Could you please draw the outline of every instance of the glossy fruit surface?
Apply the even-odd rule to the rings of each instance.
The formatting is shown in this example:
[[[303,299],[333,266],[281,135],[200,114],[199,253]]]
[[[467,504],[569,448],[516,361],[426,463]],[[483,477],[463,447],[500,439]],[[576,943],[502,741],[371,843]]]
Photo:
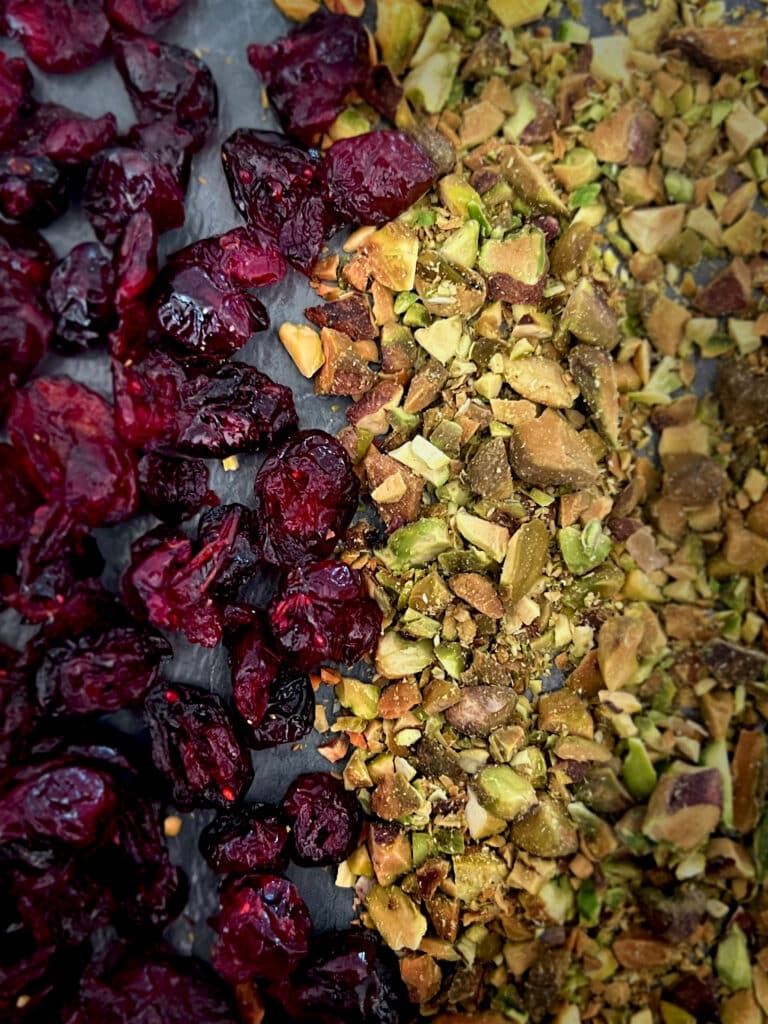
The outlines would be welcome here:
[[[361,808],[354,794],[346,790],[342,781],[327,773],[316,772],[299,775],[289,787],[281,804],[281,810],[291,826],[290,840],[292,856],[304,866],[318,866],[338,864],[345,860],[356,846],[362,822]]]
[[[253,804],[239,810],[220,814],[202,831],[200,839],[200,850],[211,867],[219,874],[243,874],[262,871],[271,872],[284,870],[288,862],[287,850],[289,830],[275,808],[265,804]]]
[[[6,0],[4,14],[10,33],[19,39],[30,59],[42,69],[49,72],[66,73],[82,70],[94,63],[107,53],[110,25],[103,12],[101,0]]]

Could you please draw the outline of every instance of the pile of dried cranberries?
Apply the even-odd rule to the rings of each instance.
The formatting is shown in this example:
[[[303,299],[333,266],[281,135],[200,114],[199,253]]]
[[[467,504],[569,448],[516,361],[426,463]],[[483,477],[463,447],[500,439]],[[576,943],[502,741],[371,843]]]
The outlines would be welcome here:
[[[225,142],[222,153],[229,188],[247,226],[189,244],[158,267],[158,236],[183,224],[191,158],[208,139],[217,115],[217,89],[209,68],[188,50],[151,38],[184,0],[6,0],[2,30],[20,41],[30,60],[45,72],[74,73],[111,54],[133,105],[137,123],[122,136],[111,113],[95,119],[35,98],[33,76],[25,60],[0,55],[0,413],[10,441],[0,451],[0,605],[37,629],[22,651],[0,647],[0,861],[3,870],[0,1011],[3,1021],[122,1022],[233,1022],[263,999],[297,1022],[397,1022],[403,1001],[398,976],[371,935],[350,932],[313,941],[309,913],[293,884],[279,875],[291,858],[303,866],[339,864],[356,845],[362,820],[358,803],[332,775],[308,774],[293,781],[280,807],[242,803],[253,777],[251,750],[299,740],[312,728],[315,701],[307,673],[327,661],[354,662],[374,648],[382,619],[360,573],[332,556],[358,505],[358,487],[348,455],[334,438],[318,430],[300,432],[291,391],[232,356],[270,321],[253,289],[281,280],[289,263],[308,274],[329,236],[345,224],[386,222],[430,188],[438,171],[430,156],[403,131],[380,131],[338,143],[323,157],[307,147],[335,119],[352,87],[390,117],[394,103],[357,19],[320,12],[282,41],[248,50],[287,135],[241,128]],[[201,839],[201,854],[223,878],[212,960],[220,976],[163,946],[162,930],[185,906],[184,876],[169,860],[161,824],[163,785],[177,809],[217,808]],[[183,634],[192,644],[227,646],[233,699],[161,678],[172,648],[162,632]],[[126,521],[140,512],[153,514],[160,523],[134,541],[118,595],[105,590],[94,529]],[[210,489],[205,458],[266,451],[251,507],[222,503]],[[35,375],[48,350],[71,356],[106,346],[111,359],[115,403],[68,377]],[[40,231],[68,209],[77,198],[98,240],[78,244],[58,261]],[[153,764],[103,717],[128,708],[142,711],[149,728]],[[257,608],[243,596],[255,579],[273,581],[271,600]],[[195,533],[179,525],[204,509]]]

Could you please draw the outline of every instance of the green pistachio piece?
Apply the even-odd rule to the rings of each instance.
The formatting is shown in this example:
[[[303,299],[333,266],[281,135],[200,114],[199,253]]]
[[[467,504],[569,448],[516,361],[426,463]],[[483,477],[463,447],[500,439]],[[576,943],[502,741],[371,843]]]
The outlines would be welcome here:
[[[715,957],[715,967],[720,981],[731,990],[750,989],[752,984],[752,970],[750,960],[750,955],[746,936],[738,924],[733,924],[718,945]]]
[[[603,528],[599,519],[593,519],[581,530],[572,526],[563,528],[558,531],[558,544],[564,560],[570,572],[578,576],[583,575],[604,562],[609,556],[612,546],[610,535]]]
[[[624,760],[622,770],[622,778],[629,791],[636,800],[643,802],[648,798],[655,788],[657,780],[656,772],[642,740],[636,737],[630,737],[627,741],[627,754]]]

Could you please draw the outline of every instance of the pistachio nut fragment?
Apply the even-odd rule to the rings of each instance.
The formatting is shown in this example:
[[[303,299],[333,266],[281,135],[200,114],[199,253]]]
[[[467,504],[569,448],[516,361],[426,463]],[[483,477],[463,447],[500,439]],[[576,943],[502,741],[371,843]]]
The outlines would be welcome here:
[[[569,352],[569,366],[572,376],[593,416],[599,432],[612,447],[617,447],[619,442],[619,395],[614,362],[607,353],[587,345],[578,345]]]
[[[509,723],[512,719],[517,701],[517,694],[508,688],[494,685],[477,685],[462,687],[458,700],[445,710],[445,717],[449,724],[458,731],[467,736],[487,736],[494,730]]]
[[[643,833],[655,841],[664,841],[682,850],[691,850],[712,833],[720,820],[723,803],[722,781],[719,771],[714,768],[692,768],[682,765],[674,772],[669,772],[660,779],[651,795],[643,826]]]
[[[524,482],[541,487],[558,486],[574,489],[589,487],[597,480],[599,470],[593,454],[582,437],[568,421],[552,409],[546,409],[538,418],[519,424],[514,428],[510,442],[510,460],[513,470]]]
[[[375,884],[366,897],[366,909],[374,926],[386,944],[395,951],[406,949],[418,949],[427,929],[427,921],[425,915],[421,914],[413,900],[400,889],[394,886],[383,886]]]

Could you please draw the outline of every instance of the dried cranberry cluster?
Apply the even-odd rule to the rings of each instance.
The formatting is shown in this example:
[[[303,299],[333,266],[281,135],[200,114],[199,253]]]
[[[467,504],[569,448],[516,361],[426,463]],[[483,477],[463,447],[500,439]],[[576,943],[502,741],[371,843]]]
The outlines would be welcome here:
[[[333,145],[322,160],[309,146],[332,121],[353,89],[392,119],[400,91],[385,68],[371,65],[367,37],[356,19],[320,12],[282,41],[248,50],[288,137],[243,128],[226,141],[223,154],[230,189],[248,225],[195,242],[158,264],[159,234],[181,226],[192,158],[216,122],[217,90],[210,70],[193,53],[150,36],[182,7],[182,0],[5,0],[0,29],[20,40],[31,61],[48,72],[71,73],[112,54],[138,121],[122,136],[111,114],[96,119],[36,99],[27,62],[0,55],[0,416],[10,442],[0,445],[0,605],[37,630],[22,652],[0,646],[0,1007],[3,1021],[79,1024],[235,1022],[233,993],[206,968],[163,947],[162,930],[182,909],[186,894],[182,874],[170,863],[160,825],[162,784],[178,809],[215,808],[220,813],[200,838],[202,855],[223,878],[213,959],[246,1015],[261,1002],[298,1022],[392,1022],[402,1019],[402,990],[392,964],[370,935],[346,934],[312,940],[310,916],[294,885],[280,875],[290,859],[303,866],[339,864],[360,841],[361,807],[336,778],[321,773],[299,776],[276,808],[241,804],[254,777],[251,751],[298,741],[311,730],[316,706],[308,672],[328,661],[353,663],[374,647],[383,619],[359,572],[332,557],[358,506],[358,482],[343,446],[322,430],[299,431],[291,390],[232,356],[270,321],[253,289],[278,282],[290,263],[309,273],[329,234],[347,223],[382,223],[409,206],[434,181],[436,165],[408,134],[386,130]],[[231,665],[232,699],[161,677],[172,649],[162,630],[208,648],[224,642]],[[138,513],[152,513],[161,523],[135,539],[117,598],[99,581],[104,566],[93,531],[127,521]],[[48,350],[76,356],[105,343],[111,360],[114,403],[67,376],[32,376]],[[222,503],[210,489],[205,458],[267,452],[255,479],[253,507]],[[98,240],[78,244],[58,262],[39,230],[59,216],[78,198]],[[100,740],[104,715],[140,710],[149,728],[154,769],[112,732]],[[258,607],[247,600],[255,582],[272,596]],[[207,507],[194,532],[180,525]]]

